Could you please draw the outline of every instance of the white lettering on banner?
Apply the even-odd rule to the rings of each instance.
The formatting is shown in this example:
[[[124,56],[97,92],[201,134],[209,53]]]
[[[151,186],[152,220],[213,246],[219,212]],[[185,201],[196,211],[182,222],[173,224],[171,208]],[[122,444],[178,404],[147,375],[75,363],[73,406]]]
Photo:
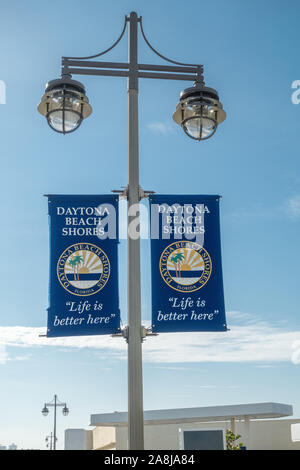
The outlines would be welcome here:
[[[204,245],[205,223],[205,217],[211,212],[206,204],[185,204],[181,205],[177,203],[170,206],[167,204],[151,204],[151,239],[170,239],[172,234],[175,240],[181,240],[183,237],[189,240],[195,239],[196,242],[203,246]]]
[[[213,313],[200,313],[194,311],[194,310],[189,313],[183,314],[181,314],[176,312],[164,313],[164,314],[160,311],[158,311],[157,317],[157,321],[171,321],[169,320],[176,321],[183,321],[187,319],[197,321],[201,321],[206,320],[210,321],[214,319],[214,315],[215,315],[217,311]]]
[[[189,214],[193,214],[194,212],[199,214],[210,213],[208,207],[201,204],[196,204],[196,206],[194,206],[190,204],[186,204],[182,206],[178,204],[174,204],[171,206],[166,205],[168,204],[161,204],[163,205],[158,205],[157,204],[159,213],[173,213],[178,214],[182,213],[186,211]]]
[[[98,216],[103,216],[109,214],[108,207],[108,205],[101,205],[97,207],[70,207],[66,208],[57,206],[57,215],[65,215],[82,216],[86,215],[89,216],[93,215]]]
[[[116,231],[117,224],[115,207],[110,204],[102,204],[97,207],[69,207],[57,206],[56,211],[57,215],[65,217],[65,225],[62,229],[62,236],[67,237],[65,236],[73,237],[92,236],[97,237],[100,239],[107,239],[105,238],[115,239],[117,235],[117,229]]]
[[[81,326],[85,324],[88,325],[92,324],[96,325],[105,324],[109,324],[111,320],[115,318],[115,313],[108,316],[95,316],[91,313],[88,313],[88,317],[80,316],[77,317],[72,315],[61,318],[56,314],[53,321],[53,327],[66,326]],[[93,305],[89,301],[85,300],[84,302],[80,301],[67,301],[66,306],[68,307],[68,311],[80,315],[91,310],[98,311],[102,311],[103,305],[99,301],[95,301]]]
[[[81,317],[81,318],[70,317],[68,316],[64,318],[59,318],[56,314],[55,316],[53,324],[54,327],[61,326],[74,326],[81,325],[86,322],[86,324],[99,324],[103,323],[107,324],[110,323],[111,317],[113,317],[113,315],[106,317],[94,317],[90,314],[89,313],[88,318]]]
[[[169,300],[171,308],[173,309],[177,308],[180,313],[174,311],[167,313],[163,313],[160,311],[158,311],[157,316],[157,322],[172,321],[193,321],[205,321],[203,320],[211,321],[214,319],[214,315],[216,315],[220,312],[217,309],[213,312],[196,311],[194,307],[203,309],[206,305],[206,301],[200,297],[195,300],[190,297],[184,297],[180,298],[176,297],[170,297]],[[181,313],[181,312],[190,309],[194,309],[187,313]]]
[[[96,207],[69,207],[57,206],[56,211],[57,215],[64,218],[64,225],[61,230],[64,237],[79,237],[88,236],[97,237],[102,240],[107,238],[111,239],[115,239],[117,235],[117,224],[119,224],[120,232],[120,239],[130,238],[131,239],[148,239],[150,234],[151,239],[168,239],[181,240],[184,238],[190,240],[194,240],[202,246],[204,245],[205,227],[205,217],[210,216],[210,211],[207,205],[203,204],[185,204],[181,205],[177,203],[170,206],[167,204],[151,204],[150,218],[148,215],[148,209],[146,205],[139,203],[131,205],[126,211],[120,211],[120,220],[117,220],[117,212],[114,206],[109,204],[103,204]],[[151,235],[149,228],[149,220],[151,217]],[[127,218],[129,215],[129,223],[127,226]]]
[[[67,301],[65,306],[69,307],[68,310],[70,312],[76,312],[79,314],[81,314],[87,311],[93,310],[96,311],[101,311],[104,305],[97,300],[96,300],[93,305],[87,300],[83,301]]]

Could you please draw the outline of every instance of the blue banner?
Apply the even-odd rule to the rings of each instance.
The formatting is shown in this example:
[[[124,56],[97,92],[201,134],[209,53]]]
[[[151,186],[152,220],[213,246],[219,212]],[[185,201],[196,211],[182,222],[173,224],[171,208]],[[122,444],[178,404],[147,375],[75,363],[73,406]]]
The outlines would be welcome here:
[[[49,337],[87,335],[99,335],[116,333],[120,331],[120,317],[118,291],[118,267],[117,263],[118,235],[118,196],[112,195],[91,196],[73,195],[48,195],[48,203],[50,222],[50,287],[47,335]]]
[[[152,331],[157,332],[219,331],[227,331],[225,312],[221,259],[219,207],[220,196],[192,195],[150,195],[151,221],[151,252],[152,274]]]

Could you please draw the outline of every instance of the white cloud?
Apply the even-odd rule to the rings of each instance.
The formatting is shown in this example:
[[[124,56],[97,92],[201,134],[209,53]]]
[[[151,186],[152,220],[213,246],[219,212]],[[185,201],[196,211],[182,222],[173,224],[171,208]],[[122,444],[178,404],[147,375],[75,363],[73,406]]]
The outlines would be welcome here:
[[[235,211],[224,214],[225,218],[230,218],[238,222],[242,218],[252,219],[262,218],[266,220],[278,219],[280,217],[287,217],[291,218],[296,219],[300,218],[300,193],[288,199],[286,199],[281,203],[277,205],[271,206],[267,206],[261,203],[254,203],[250,204],[246,207],[240,207]]]
[[[234,311],[236,312],[228,312],[228,318],[231,330],[227,332],[164,333],[154,337],[148,337],[143,346],[143,353],[144,361],[156,364],[205,363],[211,362],[228,363],[239,363],[262,362],[266,365],[275,362],[290,361],[295,364],[300,362],[294,359],[300,350],[300,331],[291,331],[277,324],[273,325],[263,322],[255,316]],[[38,337],[45,332],[45,328],[16,327],[0,327],[0,345],[26,347],[57,347],[66,349],[73,348],[89,348],[99,352],[108,359],[125,360],[127,346],[123,338],[113,338],[109,335],[99,336],[88,336],[53,338]],[[0,355],[0,363],[8,362],[9,358],[4,349],[4,354]]]
[[[147,126],[147,128],[156,133],[163,134],[161,135],[166,135],[174,132],[174,128],[173,127],[170,123],[169,121],[163,122],[158,121],[150,123]]]
[[[295,218],[299,218],[300,216],[300,195],[297,195],[289,199],[288,204],[288,210],[290,215]]]
[[[186,387],[186,388],[195,389],[208,389],[206,390],[213,389],[218,389],[233,390],[239,389],[242,387],[239,385],[222,385],[218,384],[198,385],[191,385],[187,384]]]
[[[250,325],[246,326],[232,326],[231,330],[226,333],[211,333],[167,334],[161,335],[154,339],[148,340],[144,348],[144,356],[147,361],[154,362],[171,362],[175,363],[186,362],[230,362],[234,363],[245,362],[266,362],[291,361],[291,348],[294,341],[300,337],[300,332],[285,331],[267,326],[263,324],[257,325]]]
[[[24,327],[20,326],[15,326],[13,327],[0,327],[0,344],[8,346],[33,347],[36,346],[53,346],[67,348],[91,348],[107,350],[111,349],[117,351],[127,350],[126,348],[121,346],[124,342],[119,338],[113,338],[107,335],[99,336],[62,337],[56,338],[48,338],[39,335],[45,335],[45,328]]]
[[[0,365],[3,364],[5,364],[9,359],[6,349],[5,345],[1,344],[0,345]]]

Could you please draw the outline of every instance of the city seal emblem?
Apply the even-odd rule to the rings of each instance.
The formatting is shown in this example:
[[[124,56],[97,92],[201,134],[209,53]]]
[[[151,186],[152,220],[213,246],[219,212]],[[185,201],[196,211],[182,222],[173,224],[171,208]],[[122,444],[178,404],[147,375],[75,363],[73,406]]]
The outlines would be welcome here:
[[[202,246],[197,243],[186,241],[176,241],[166,247],[162,253],[159,263],[160,272],[163,279],[169,287],[177,291],[184,292],[192,292],[201,289],[208,281],[211,275],[212,269],[212,262],[209,254]]]
[[[70,245],[60,256],[57,265],[57,276],[60,283],[65,290],[74,295],[81,296],[87,296],[95,294],[101,290],[106,284],[110,275],[110,263],[108,258],[104,251],[98,246],[88,243]]]

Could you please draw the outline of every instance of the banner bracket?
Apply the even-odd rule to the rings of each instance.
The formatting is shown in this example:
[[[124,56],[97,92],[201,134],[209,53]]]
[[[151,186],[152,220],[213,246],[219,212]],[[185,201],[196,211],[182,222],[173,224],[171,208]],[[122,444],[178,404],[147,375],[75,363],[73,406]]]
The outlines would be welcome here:
[[[139,185],[139,198],[140,200],[144,198],[148,198],[150,194],[155,194],[155,191],[145,190],[143,190]]]
[[[149,336],[158,336],[158,333],[153,333],[151,327],[146,327],[142,326],[141,329],[141,342],[143,343],[145,339]],[[111,337],[123,337],[126,341],[128,344],[129,331],[129,327],[127,326],[123,328],[120,333],[112,334]]]
[[[124,338],[128,344],[128,326],[127,326],[123,328],[120,333],[112,334],[111,337],[117,337]]]
[[[139,200],[143,199],[144,198],[148,198],[149,196],[150,195],[155,194],[155,191],[149,190],[143,190],[140,185],[139,188]],[[111,190],[111,192],[119,194],[120,198],[124,198],[128,200],[128,186],[126,186],[126,188],[119,190]]]
[[[125,186],[127,187],[121,190],[111,190],[111,192],[119,194],[120,197],[123,198],[128,199],[128,186]]]
[[[142,342],[144,342],[148,336],[158,336],[158,333],[154,333],[152,332],[152,328],[150,327],[146,327],[142,326]]]

